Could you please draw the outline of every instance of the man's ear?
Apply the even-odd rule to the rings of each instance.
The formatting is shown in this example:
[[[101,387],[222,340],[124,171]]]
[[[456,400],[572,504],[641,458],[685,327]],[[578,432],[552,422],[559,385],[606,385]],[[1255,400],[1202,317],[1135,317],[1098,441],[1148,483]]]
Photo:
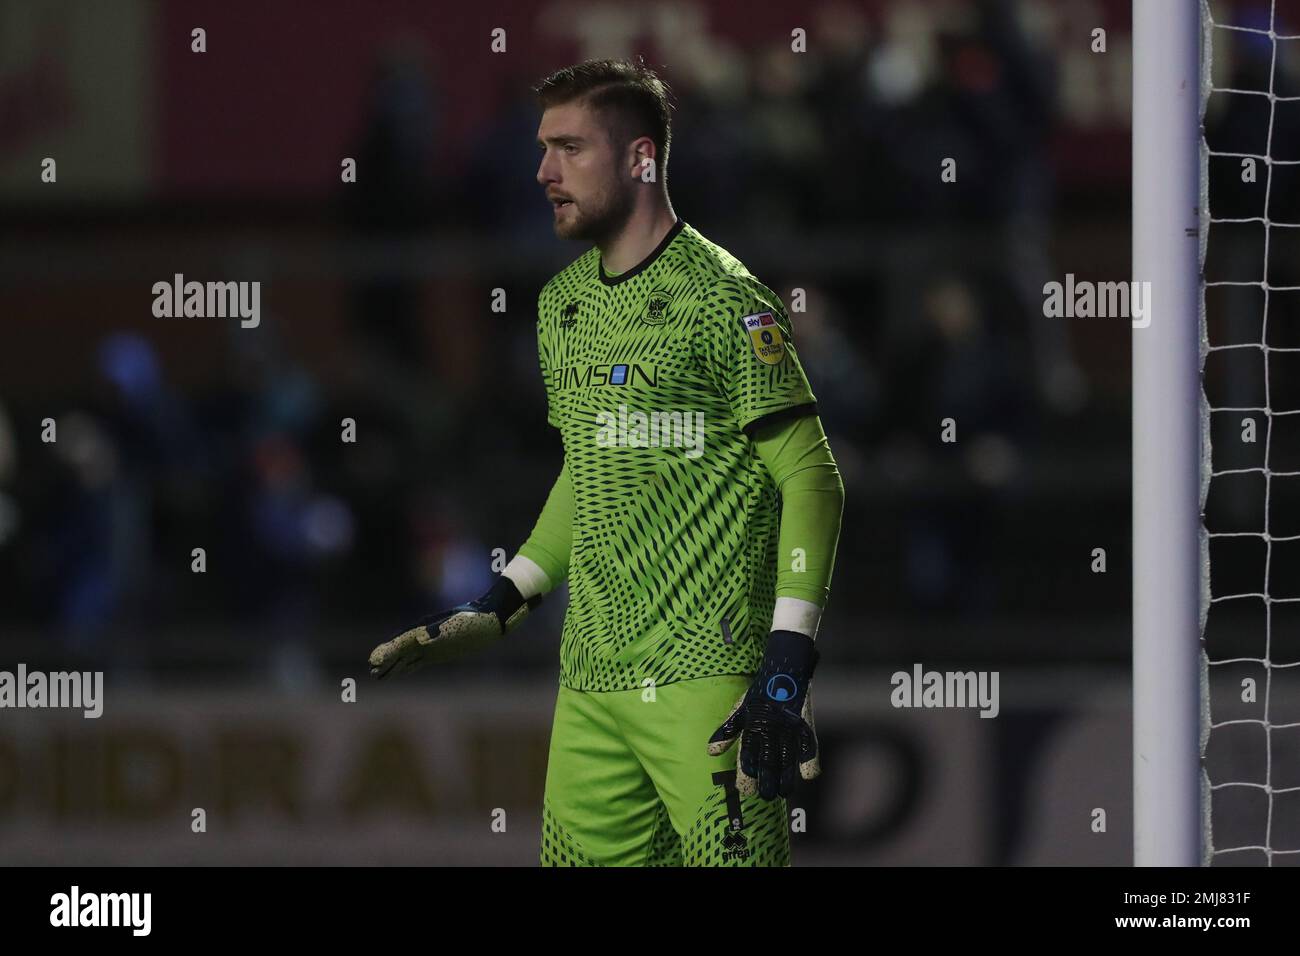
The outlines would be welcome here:
[[[647,167],[647,159],[649,167],[655,168],[656,152],[654,141],[649,137],[642,136],[631,144],[633,161],[632,174],[635,178],[644,179],[644,171]],[[657,172],[653,175],[657,178]]]

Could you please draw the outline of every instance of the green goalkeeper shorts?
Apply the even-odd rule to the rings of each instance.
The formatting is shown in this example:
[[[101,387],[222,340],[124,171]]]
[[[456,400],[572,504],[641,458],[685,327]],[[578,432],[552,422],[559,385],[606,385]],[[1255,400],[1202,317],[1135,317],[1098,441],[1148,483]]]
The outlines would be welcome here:
[[[652,689],[591,693],[560,687],[550,744],[543,813],[541,860],[543,866],[789,866],[790,852],[786,800],[739,796],[734,784],[738,746],[715,758],[707,754],[707,742],[748,688],[752,677],[724,676],[680,681]]]

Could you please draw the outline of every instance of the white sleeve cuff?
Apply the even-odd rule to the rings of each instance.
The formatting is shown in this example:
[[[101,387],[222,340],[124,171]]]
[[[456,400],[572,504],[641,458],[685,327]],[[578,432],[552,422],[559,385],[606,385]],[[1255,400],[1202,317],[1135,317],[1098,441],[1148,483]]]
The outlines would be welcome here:
[[[552,587],[549,577],[537,563],[522,555],[516,554],[501,573],[514,583],[525,600],[548,593]]]
[[[805,600],[786,596],[777,596],[775,604],[771,630],[783,630],[797,632],[815,639],[822,612],[822,608],[816,604]]]

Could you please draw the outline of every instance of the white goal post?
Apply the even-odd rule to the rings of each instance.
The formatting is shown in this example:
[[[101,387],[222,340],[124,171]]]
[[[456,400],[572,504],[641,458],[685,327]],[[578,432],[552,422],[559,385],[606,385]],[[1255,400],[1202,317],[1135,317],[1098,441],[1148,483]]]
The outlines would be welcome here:
[[[1132,531],[1134,864],[1140,866],[1194,866],[1202,863],[1203,795],[1201,761],[1201,604],[1200,285],[1202,220],[1201,159],[1201,4],[1195,0],[1132,0],[1132,279],[1151,284],[1150,325],[1132,330]]]

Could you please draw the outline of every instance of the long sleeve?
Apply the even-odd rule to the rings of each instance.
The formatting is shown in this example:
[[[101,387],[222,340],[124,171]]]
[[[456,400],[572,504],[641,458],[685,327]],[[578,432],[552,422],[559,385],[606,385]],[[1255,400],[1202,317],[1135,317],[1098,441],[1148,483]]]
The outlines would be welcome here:
[[[567,577],[572,541],[572,526],[574,511],[574,493],[566,465],[559,474],[549,494],[530,536],[517,553],[535,562],[546,574],[553,588]]]
[[[777,597],[794,597],[824,607],[827,601],[839,536],[844,500],[844,486],[819,418],[813,414],[775,423],[760,428],[753,437],[755,448],[777,487],[782,500],[776,590]]]

